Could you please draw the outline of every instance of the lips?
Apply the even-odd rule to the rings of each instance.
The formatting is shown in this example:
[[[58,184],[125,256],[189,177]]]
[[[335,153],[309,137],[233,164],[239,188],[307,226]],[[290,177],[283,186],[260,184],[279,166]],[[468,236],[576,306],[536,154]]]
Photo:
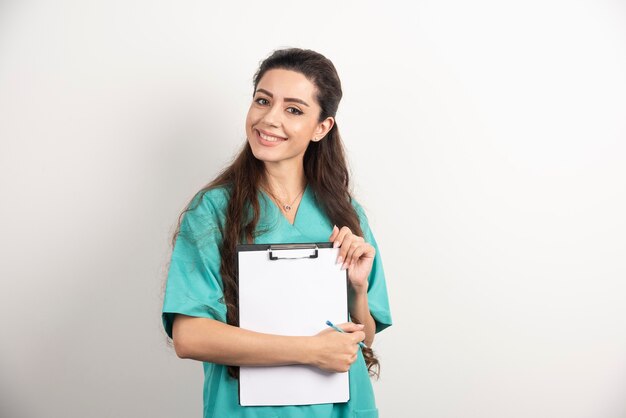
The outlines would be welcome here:
[[[273,135],[268,132],[259,130],[260,129],[255,129],[256,136],[257,142],[261,145],[265,147],[276,147],[278,146],[288,139],[283,137]]]
[[[257,132],[260,138],[266,141],[271,142],[276,142],[285,141],[287,138],[282,137],[270,134],[269,132],[258,130],[257,128]]]

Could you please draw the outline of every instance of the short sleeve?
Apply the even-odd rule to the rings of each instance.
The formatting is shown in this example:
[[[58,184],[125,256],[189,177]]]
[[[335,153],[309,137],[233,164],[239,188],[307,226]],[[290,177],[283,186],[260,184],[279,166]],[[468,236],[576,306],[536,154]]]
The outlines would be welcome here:
[[[381,254],[365,213],[362,207],[357,203],[353,201],[356,210],[359,217],[365,240],[375,248],[376,252],[371,272],[370,272],[368,288],[368,302],[370,310],[376,324],[376,332],[379,332],[392,325],[392,320],[384,271]]]
[[[226,307],[223,301],[223,287],[220,274],[221,259],[219,249],[221,238],[219,216],[207,193],[196,196],[190,208],[200,201],[196,208],[185,212],[181,221],[180,231],[176,239],[172,254],[168,272],[162,312],[162,320],[166,332],[171,339],[174,314],[178,313],[190,316],[210,318],[226,322]]]

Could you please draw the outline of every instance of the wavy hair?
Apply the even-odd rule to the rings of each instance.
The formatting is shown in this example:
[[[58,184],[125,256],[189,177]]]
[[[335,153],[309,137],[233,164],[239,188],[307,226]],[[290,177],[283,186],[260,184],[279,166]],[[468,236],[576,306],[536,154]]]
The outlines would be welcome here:
[[[238,305],[238,283],[235,263],[236,245],[242,243],[252,243],[258,234],[257,225],[260,215],[258,193],[266,178],[264,164],[253,155],[251,147],[247,142],[231,164],[212,181],[201,189],[187,205],[178,218],[178,225],[172,239],[172,246],[175,245],[184,213],[197,207],[192,202],[200,202],[203,194],[214,188],[225,187],[229,194],[229,198],[225,219],[225,225],[221,226],[222,238],[220,246],[221,263],[220,272],[223,284],[223,299],[227,309],[227,324],[239,326]],[[331,222],[339,226],[346,226],[357,235],[363,236],[358,215],[352,204],[349,175],[343,144],[336,121],[324,139],[317,142],[311,141],[305,152],[303,162],[307,183]],[[253,78],[253,96],[259,82],[267,71],[274,69],[290,70],[303,74],[316,88],[316,99],[321,108],[319,122],[329,117],[335,117],[342,95],[341,83],[336,70],[331,61],[315,51],[296,48],[276,50],[261,63]],[[363,348],[363,353],[369,373],[378,377],[380,364],[371,348]],[[238,379],[238,366],[228,366],[228,373]]]

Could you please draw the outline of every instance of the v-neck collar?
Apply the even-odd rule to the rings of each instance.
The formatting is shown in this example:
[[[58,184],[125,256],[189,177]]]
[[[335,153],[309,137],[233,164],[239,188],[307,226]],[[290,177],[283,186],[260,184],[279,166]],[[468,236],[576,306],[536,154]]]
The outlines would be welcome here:
[[[271,207],[273,212],[287,225],[292,228],[297,228],[300,220],[303,216],[303,209],[307,210],[306,209],[310,195],[311,191],[310,190],[309,183],[307,183],[303,192],[302,197],[296,211],[293,224],[289,222],[289,221],[282,211],[277,205],[274,201],[263,189],[259,189],[269,207]]]

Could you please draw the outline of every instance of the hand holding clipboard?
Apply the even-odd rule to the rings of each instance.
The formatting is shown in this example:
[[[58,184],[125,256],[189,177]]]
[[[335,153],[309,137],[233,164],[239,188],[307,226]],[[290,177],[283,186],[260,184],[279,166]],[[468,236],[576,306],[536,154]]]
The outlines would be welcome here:
[[[357,293],[362,292],[367,292],[368,280],[368,276],[371,271],[376,251],[374,247],[369,243],[365,242],[364,238],[356,235],[347,227],[343,227],[340,229],[335,225],[328,241],[333,242],[333,248],[339,247],[339,254],[337,260],[337,264],[342,264],[342,269],[348,269],[348,278],[352,287]]]

